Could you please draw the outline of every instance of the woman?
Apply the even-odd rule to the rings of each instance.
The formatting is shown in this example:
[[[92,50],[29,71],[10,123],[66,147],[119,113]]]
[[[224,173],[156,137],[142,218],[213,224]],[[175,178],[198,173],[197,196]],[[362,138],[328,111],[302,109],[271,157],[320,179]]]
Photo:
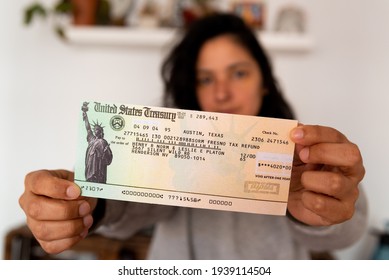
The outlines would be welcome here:
[[[366,201],[358,186],[364,175],[364,169],[359,149],[342,134],[333,128],[319,126],[301,125],[289,133],[296,146],[288,205],[288,215],[284,217],[145,204],[79,197],[79,188],[72,183],[73,173],[62,170],[33,172],[26,176],[24,193],[20,199],[20,204],[26,214],[28,225],[44,249],[50,253],[57,253],[72,246],[86,236],[91,229],[106,236],[118,238],[128,238],[139,230],[152,225],[156,225],[149,255],[150,259],[308,259],[310,251],[334,250],[350,245],[360,237],[366,226]],[[202,19],[192,25],[181,41],[172,51],[163,65],[162,71],[165,84],[165,105],[185,109],[284,118],[293,118],[293,113],[277,86],[268,59],[253,33],[240,18],[225,13]]]

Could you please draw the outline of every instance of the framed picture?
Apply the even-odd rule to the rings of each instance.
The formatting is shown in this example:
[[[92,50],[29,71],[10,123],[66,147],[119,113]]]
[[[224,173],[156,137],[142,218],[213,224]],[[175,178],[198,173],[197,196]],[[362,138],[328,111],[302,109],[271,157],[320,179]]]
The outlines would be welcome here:
[[[184,27],[189,25],[195,20],[205,15],[213,13],[217,10],[214,3],[216,0],[166,0],[165,9],[165,14],[168,16],[164,16],[165,20],[164,21],[169,25],[175,27]]]
[[[256,0],[258,1],[240,1],[236,0],[231,2],[231,11],[239,16],[250,26],[254,28],[260,29],[264,29],[265,25],[266,13],[266,6],[264,1]]]

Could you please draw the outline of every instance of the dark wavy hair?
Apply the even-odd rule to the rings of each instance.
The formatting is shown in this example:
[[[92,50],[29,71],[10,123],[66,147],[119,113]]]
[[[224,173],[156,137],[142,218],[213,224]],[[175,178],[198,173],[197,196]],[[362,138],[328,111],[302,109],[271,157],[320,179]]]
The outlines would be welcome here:
[[[231,35],[248,51],[258,64],[262,72],[264,85],[266,91],[261,109],[258,116],[292,119],[294,118],[293,110],[284,98],[275,78],[274,79],[272,68],[268,58],[252,29],[246,25],[241,18],[232,14],[223,13],[219,13],[204,17],[192,23],[186,31],[180,42],[172,49],[170,53],[163,62],[161,72],[164,85],[164,105],[168,107],[173,107],[192,110],[201,110],[197,99],[196,90],[196,64],[200,50],[204,43],[213,38],[223,35]]]

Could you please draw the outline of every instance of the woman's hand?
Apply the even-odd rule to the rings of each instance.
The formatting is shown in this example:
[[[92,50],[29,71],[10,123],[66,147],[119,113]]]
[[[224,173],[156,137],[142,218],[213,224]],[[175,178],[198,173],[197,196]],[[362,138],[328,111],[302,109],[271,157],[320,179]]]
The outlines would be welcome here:
[[[53,254],[61,252],[71,247],[85,237],[93,223],[93,219],[91,214],[97,203],[97,199],[80,197],[80,188],[73,183],[74,173],[64,170],[40,170],[28,174],[25,178],[25,190],[19,200],[20,205],[27,217],[27,224],[35,237],[46,252]]]
[[[305,224],[316,226],[326,226],[343,222],[349,219],[353,216],[355,208],[355,203],[359,195],[358,185],[364,176],[365,170],[359,148],[348,140],[343,134],[333,128],[320,126],[305,125],[301,125],[291,131],[291,138],[296,143],[288,205],[288,211],[295,218]]]

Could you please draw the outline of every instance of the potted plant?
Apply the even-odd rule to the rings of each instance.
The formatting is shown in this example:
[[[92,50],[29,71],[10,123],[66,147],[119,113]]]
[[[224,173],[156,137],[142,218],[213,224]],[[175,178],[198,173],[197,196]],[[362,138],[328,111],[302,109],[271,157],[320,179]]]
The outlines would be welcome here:
[[[48,7],[38,2],[35,2],[26,7],[24,11],[24,23],[29,26],[37,17],[46,18],[50,15],[54,16],[55,20],[55,30],[60,37],[64,38],[63,23],[62,18],[71,18],[74,25],[97,25],[95,24],[103,25],[109,23],[109,4],[108,0],[60,0],[51,7]]]

